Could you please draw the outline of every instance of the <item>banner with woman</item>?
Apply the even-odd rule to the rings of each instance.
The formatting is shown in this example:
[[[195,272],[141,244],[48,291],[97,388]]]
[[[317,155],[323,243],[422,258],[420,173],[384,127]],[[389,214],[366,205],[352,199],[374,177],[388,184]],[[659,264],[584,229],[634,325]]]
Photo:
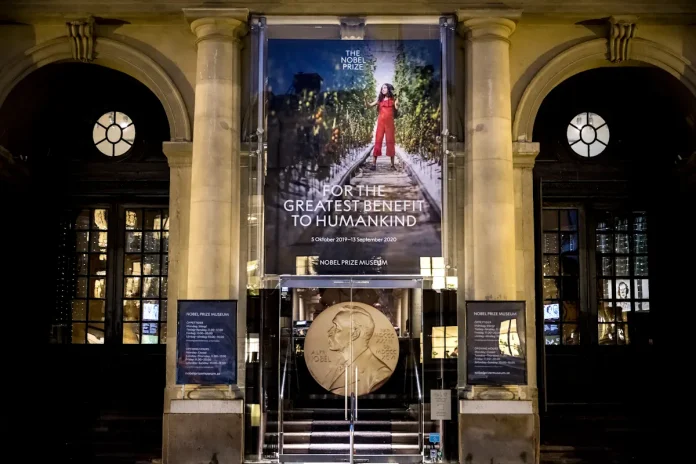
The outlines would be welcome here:
[[[268,42],[267,82],[267,157],[265,183],[265,274],[420,274],[420,257],[441,257],[442,177],[442,158],[437,140],[441,130],[441,99],[440,44],[439,40],[360,41],[272,39]]]

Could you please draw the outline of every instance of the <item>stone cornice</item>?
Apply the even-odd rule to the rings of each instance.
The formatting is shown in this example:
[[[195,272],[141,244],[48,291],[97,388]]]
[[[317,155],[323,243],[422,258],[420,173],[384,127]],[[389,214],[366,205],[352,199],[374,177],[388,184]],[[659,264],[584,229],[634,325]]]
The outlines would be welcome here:
[[[534,167],[536,157],[537,157],[540,152],[540,144],[537,142],[513,142],[512,146],[513,154],[513,164],[514,168],[531,169]]]
[[[170,168],[190,167],[192,163],[193,142],[163,142],[163,151],[168,161]]]

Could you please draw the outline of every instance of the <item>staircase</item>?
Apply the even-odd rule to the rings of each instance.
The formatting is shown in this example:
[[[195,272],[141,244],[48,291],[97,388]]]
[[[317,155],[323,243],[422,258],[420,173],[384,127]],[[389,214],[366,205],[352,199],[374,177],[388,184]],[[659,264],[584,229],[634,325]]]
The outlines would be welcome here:
[[[305,462],[317,462],[322,461],[347,462],[350,448],[350,422],[345,420],[345,409],[295,409],[284,413],[283,428],[283,454],[280,461]],[[418,409],[396,411],[380,409],[361,409],[354,427],[354,444],[355,456],[361,458],[359,462],[423,462],[420,454]],[[277,418],[269,419],[265,448],[267,452],[277,452],[278,424]],[[430,429],[433,424],[426,424]]]

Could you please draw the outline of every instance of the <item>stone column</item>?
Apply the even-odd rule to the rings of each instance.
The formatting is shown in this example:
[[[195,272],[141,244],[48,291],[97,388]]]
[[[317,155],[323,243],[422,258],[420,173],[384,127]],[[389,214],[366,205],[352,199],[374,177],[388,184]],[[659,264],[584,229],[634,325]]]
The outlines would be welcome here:
[[[191,217],[189,233],[188,299],[217,299],[238,298],[239,257],[240,125],[240,35],[246,31],[247,10],[226,9],[221,10],[207,10],[191,16],[191,28],[195,35],[198,49],[195,97],[193,153],[191,179]]]
[[[186,212],[188,219],[177,222],[178,233],[175,243],[186,244],[188,253],[179,252],[175,268],[177,288],[171,297],[181,299],[238,299],[240,283],[240,199],[241,195],[240,168],[240,96],[241,80],[240,37],[246,31],[247,9],[185,9],[184,13],[191,26],[198,52],[197,59],[193,140],[190,168],[180,173],[180,180],[172,171],[172,208]],[[175,306],[170,306],[167,382],[164,409],[163,434],[163,463],[223,462],[238,463],[244,460],[244,404],[237,385],[230,388],[200,388],[191,385],[184,391],[175,382],[176,345],[176,329]],[[242,313],[238,318],[238,346],[244,346],[244,318]],[[182,186],[186,177],[190,179],[187,187],[177,192],[176,180]],[[244,365],[242,348],[238,361],[242,369]],[[243,386],[243,377],[239,375],[239,383]],[[170,164],[177,155],[171,155]]]
[[[468,300],[517,300],[515,189],[513,161],[510,68],[510,37],[515,29],[519,12],[507,10],[474,11],[461,9],[458,13],[461,31],[465,36],[466,75],[465,114],[465,169],[464,244],[465,279],[463,297]],[[527,386],[509,387],[465,386],[459,401],[459,461],[475,464],[526,462],[538,462],[537,443],[538,422],[535,418],[532,401],[526,400]],[[459,317],[460,335],[465,334],[464,317]]]
[[[509,45],[509,37],[515,29],[515,22],[507,18],[490,16],[485,13],[459,11],[462,32],[466,35],[466,110],[465,114],[467,179],[465,206],[465,291],[467,299],[490,300],[506,300],[515,298],[515,236],[511,123]]]

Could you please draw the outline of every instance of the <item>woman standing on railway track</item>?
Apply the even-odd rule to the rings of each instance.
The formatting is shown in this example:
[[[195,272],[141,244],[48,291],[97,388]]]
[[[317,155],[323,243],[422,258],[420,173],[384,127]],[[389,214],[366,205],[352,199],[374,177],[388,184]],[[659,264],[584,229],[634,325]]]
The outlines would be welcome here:
[[[377,158],[382,155],[382,143],[386,137],[386,156],[390,157],[391,165],[391,169],[395,169],[394,161],[395,153],[395,126],[394,121],[398,114],[398,101],[394,87],[389,82],[382,85],[379,95],[376,100],[370,103],[366,103],[366,108],[377,106],[378,112],[377,126],[373,156],[373,163],[370,169],[375,170]]]

